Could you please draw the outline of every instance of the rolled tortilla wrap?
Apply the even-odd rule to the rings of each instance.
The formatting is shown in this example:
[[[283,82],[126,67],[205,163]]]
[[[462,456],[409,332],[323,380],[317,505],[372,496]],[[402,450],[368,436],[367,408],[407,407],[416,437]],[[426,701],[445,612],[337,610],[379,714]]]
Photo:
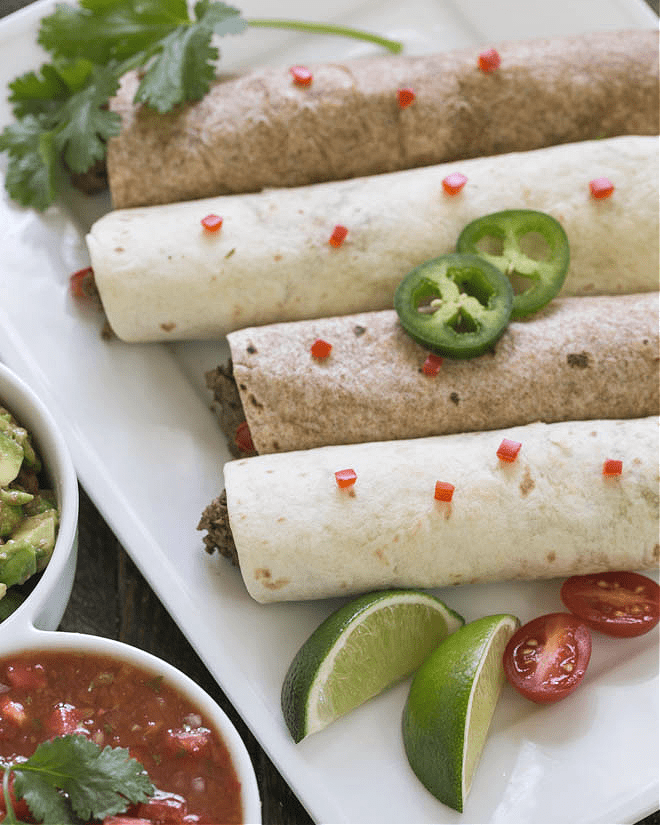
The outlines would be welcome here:
[[[108,320],[119,338],[131,342],[216,338],[241,327],[391,308],[395,288],[408,271],[425,260],[453,250],[461,230],[473,219],[502,209],[529,208],[551,213],[563,224],[571,245],[571,263],[562,292],[567,295],[639,292],[658,289],[658,137],[632,136],[585,142],[442,165],[304,187],[110,212],[94,223],[87,238],[92,267]],[[608,200],[594,200],[589,193],[589,180],[605,175],[617,188]],[[441,184],[447,173],[459,170],[469,178],[459,196],[446,195]],[[211,234],[199,222],[211,212],[224,218],[220,231]],[[328,243],[336,224],[346,225],[349,233],[340,249]]]
[[[135,73],[126,76],[111,108],[122,117],[121,135],[109,141],[107,162],[110,188],[115,208],[153,204],[367,175],[467,158],[616,135],[658,133],[658,31],[635,30],[497,44],[501,67],[490,75],[478,70],[479,46],[427,56],[387,56],[311,66],[313,83],[303,88],[294,84],[287,66],[254,70],[244,75],[220,79],[204,99],[163,116],[133,103],[139,80]],[[397,102],[397,89],[411,87],[417,95],[413,104],[401,110]]]
[[[332,446],[311,450],[252,457],[226,463],[224,470],[228,519],[245,585],[252,597],[261,602],[325,598],[390,587],[434,587],[501,580],[544,578],[615,569],[645,569],[658,563],[658,417],[640,419],[537,423],[509,429],[408,440]],[[504,437],[523,444],[514,463],[501,461],[495,453]],[[434,499],[435,481],[451,483],[455,488],[451,503]],[[348,468],[355,470],[358,478],[352,487],[339,488],[334,472]],[[605,459],[622,459],[622,475],[610,478],[602,474]]]
[[[207,376],[208,385],[216,392],[215,402],[228,419],[226,434],[232,442],[237,424],[246,418],[257,453],[285,452],[332,444],[396,439],[500,428],[541,420],[545,422],[601,418],[632,418],[660,414],[658,337],[659,297],[656,292],[621,296],[597,296],[557,299],[528,320],[511,322],[491,352],[469,360],[445,359],[438,374],[430,377],[421,371],[427,352],[405,333],[393,310],[249,328],[228,335],[234,377],[240,400],[236,410],[227,410],[226,370],[212,370]],[[330,356],[321,361],[311,357],[310,346],[318,337],[332,345]]]

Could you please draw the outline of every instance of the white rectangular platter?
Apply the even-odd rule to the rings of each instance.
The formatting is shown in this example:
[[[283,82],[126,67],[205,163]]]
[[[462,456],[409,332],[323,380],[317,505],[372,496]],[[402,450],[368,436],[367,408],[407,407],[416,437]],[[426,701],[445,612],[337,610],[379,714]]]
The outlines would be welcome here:
[[[248,597],[237,570],[204,552],[201,533],[195,529],[203,509],[223,488],[222,466],[230,456],[211,409],[203,373],[228,357],[225,342],[138,346],[102,339],[100,313],[75,302],[68,293],[69,274],[89,263],[83,236],[93,221],[110,208],[107,197],[67,192],[58,205],[41,214],[11,204],[4,190],[0,196],[0,358],[27,380],[48,406],[66,435],[82,485],[315,821],[339,823],[442,823],[633,822],[658,808],[658,631],[631,641],[598,638],[584,686],[566,701],[547,708],[531,705],[505,686],[464,815],[443,806],[421,786],[407,765],[400,736],[400,719],[408,683],[402,684],[297,746],[292,743],[280,714],[280,687],[289,663],[301,643],[339,601],[261,606]],[[281,0],[275,11],[266,0],[247,0],[239,4],[246,17],[311,18],[367,28],[404,41],[407,53],[422,53],[501,40],[621,28],[654,28],[658,20],[641,0],[415,0],[337,0],[313,10],[302,0]],[[223,67],[237,69],[263,64],[284,65],[375,53],[376,47],[348,40],[257,29],[222,42]],[[436,593],[469,621],[487,613],[514,612],[524,622],[536,615],[561,609],[558,581],[465,587]],[[0,21],[0,88],[21,72],[37,67],[43,58],[35,42],[39,18],[53,9],[52,0],[43,0]],[[4,95],[0,103],[0,129],[11,120],[11,112]],[[0,156],[0,178],[7,160]]]

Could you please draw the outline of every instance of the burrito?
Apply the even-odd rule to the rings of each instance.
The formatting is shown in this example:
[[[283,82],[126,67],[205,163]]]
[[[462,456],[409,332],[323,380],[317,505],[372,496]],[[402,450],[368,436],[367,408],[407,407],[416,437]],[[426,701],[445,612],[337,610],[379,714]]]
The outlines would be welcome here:
[[[242,327],[392,308],[395,288],[408,271],[424,261],[454,249],[461,230],[473,219],[504,209],[535,209],[551,214],[563,225],[570,243],[571,264],[563,287],[563,295],[610,294],[658,290],[658,136],[626,136],[552,147],[314,185],[110,212],[94,223],[86,239],[96,283],[110,325],[119,338],[131,342],[218,338]],[[602,201],[591,197],[589,181],[605,176],[616,186],[612,196]],[[442,180],[459,170],[468,180],[458,195],[447,195]],[[210,232],[200,224],[207,215],[218,215],[223,221],[218,231]],[[349,231],[340,247],[328,243],[337,224]]]
[[[109,184],[114,208],[154,204],[369,175],[462,159],[624,134],[658,134],[658,31],[637,30],[595,33],[563,38],[508,42],[496,45],[502,61],[497,71],[485,73],[477,67],[480,48],[474,47],[427,56],[384,56],[310,66],[313,80],[307,87],[294,84],[288,67],[258,69],[240,76],[220,77],[204,99],[164,115],[132,103],[140,80],[137,72],[126,75],[110,108],[121,116],[121,133],[109,141],[107,159]],[[396,100],[399,89],[411,89],[415,101],[403,109]]]
[[[538,420],[549,422],[572,419],[633,418],[660,414],[658,317],[660,309],[658,292],[616,296],[594,296],[557,299],[530,319],[512,322],[491,351],[473,359],[445,359],[436,375],[423,371],[427,352],[406,333],[392,310],[242,329],[227,336],[232,361],[206,373],[218,418],[231,446],[235,444],[236,429],[246,420],[257,453],[293,451],[326,445],[408,438],[508,427]],[[309,350],[318,338],[332,346],[329,357],[319,360]]]
[[[209,504],[200,522],[208,549],[236,556],[247,591],[258,602],[317,599],[393,587],[431,588],[490,581],[557,577],[619,569],[646,569],[658,563],[658,417],[532,424],[520,427],[417,439],[330,446],[310,450],[259,456],[227,462],[224,471],[226,497]],[[497,457],[504,439],[520,446],[513,462]],[[351,470],[355,479],[351,486],[339,486],[336,474]],[[605,463],[620,461],[620,475],[606,475]]]

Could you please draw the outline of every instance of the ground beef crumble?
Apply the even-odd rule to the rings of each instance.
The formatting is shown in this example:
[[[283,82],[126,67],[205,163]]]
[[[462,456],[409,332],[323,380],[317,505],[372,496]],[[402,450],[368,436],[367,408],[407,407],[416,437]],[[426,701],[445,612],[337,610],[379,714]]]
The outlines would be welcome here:
[[[220,427],[226,438],[229,449],[233,457],[240,458],[256,454],[256,452],[246,452],[239,449],[236,442],[236,430],[245,420],[245,415],[237,386],[233,374],[232,363],[230,359],[226,364],[219,365],[205,374],[206,384],[213,394],[214,400],[210,406],[217,416]]]
[[[234,565],[238,565],[238,557],[229,522],[226,493],[224,490],[220,495],[205,508],[197,528],[199,530],[206,530],[207,534],[203,539],[206,551],[210,554],[216,551],[221,555],[230,560]]]

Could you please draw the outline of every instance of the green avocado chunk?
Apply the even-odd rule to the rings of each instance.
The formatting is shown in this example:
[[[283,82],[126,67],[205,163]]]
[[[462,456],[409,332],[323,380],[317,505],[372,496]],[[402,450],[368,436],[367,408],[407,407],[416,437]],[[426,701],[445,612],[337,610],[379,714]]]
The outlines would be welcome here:
[[[52,554],[56,538],[57,514],[56,510],[50,509],[24,519],[20,526],[13,532],[12,541],[33,548],[37,564],[37,570],[42,570],[46,565]],[[2,548],[0,548],[0,558],[2,553]]]
[[[19,425],[10,413],[4,407],[0,407],[0,431],[13,440],[22,448],[24,459],[26,466],[38,473],[42,469],[41,462],[32,444],[28,431]]]
[[[4,432],[0,430],[0,487],[5,487],[15,480],[19,473],[24,459],[24,451],[20,444]]]
[[[29,540],[19,541],[11,539],[0,548],[0,583],[4,583],[7,588],[18,584],[22,584],[37,571],[37,559],[34,545]]]
[[[23,519],[23,510],[21,506],[13,506],[0,500],[0,537],[5,537],[10,536],[15,529],[16,529]]]

